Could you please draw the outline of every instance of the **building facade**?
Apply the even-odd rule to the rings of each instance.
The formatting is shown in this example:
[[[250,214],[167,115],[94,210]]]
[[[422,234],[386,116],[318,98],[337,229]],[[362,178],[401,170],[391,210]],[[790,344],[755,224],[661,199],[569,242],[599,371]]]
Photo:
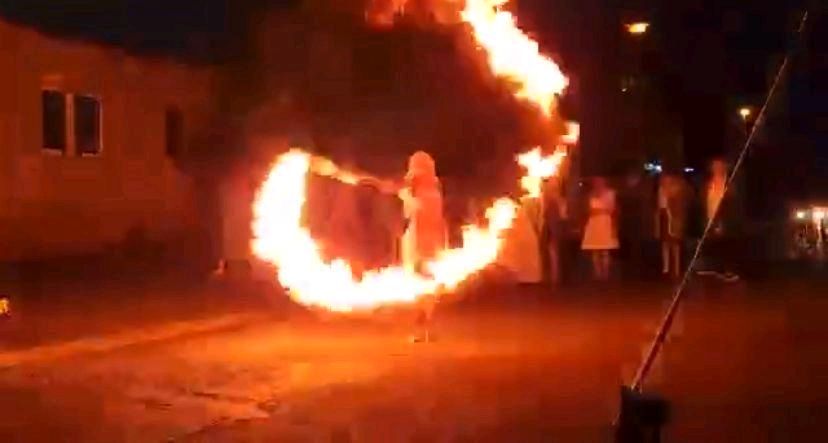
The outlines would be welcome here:
[[[211,69],[180,65],[168,60],[136,58],[114,48],[55,38],[0,20],[0,261],[26,260],[98,252],[123,242],[129,233],[139,229],[152,239],[160,241],[177,237],[198,223],[192,180],[178,166],[196,133],[207,123],[211,112]]]

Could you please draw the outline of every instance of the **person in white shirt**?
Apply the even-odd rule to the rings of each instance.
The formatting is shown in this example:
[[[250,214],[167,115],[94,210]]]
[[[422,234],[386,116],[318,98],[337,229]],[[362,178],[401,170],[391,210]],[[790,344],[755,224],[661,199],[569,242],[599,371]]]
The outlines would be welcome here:
[[[409,157],[407,173],[402,184],[391,181],[378,180],[371,178],[365,182],[376,186],[381,192],[398,195],[403,203],[403,211],[408,223],[400,242],[400,249],[403,267],[412,272],[429,275],[428,263],[436,258],[438,254],[447,248],[447,226],[444,214],[442,185],[437,173],[434,159],[424,151],[417,151]],[[411,338],[416,342],[431,342],[430,326],[436,302],[436,295],[431,294],[421,298],[419,302],[420,313],[417,322],[421,330]]]
[[[593,188],[588,198],[588,218],[585,228],[581,248],[592,253],[593,274],[596,280],[605,281],[609,279],[611,260],[610,251],[618,249],[619,245],[615,222],[616,210],[616,193],[607,183],[604,177],[596,177],[593,182]]]
[[[727,165],[721,159],[715,159],[711,164],[711,176],[707,182],[706,197],[706,220],[709,221],[715,218],[718,208],[724,198],[727,180]],[[721,224],[716,228],[721,230]]]
[[[727,282],[739,281],[739,276],[727,269],[728,244],[727,240],[731,233],[727,225],[728,217],[725,197],[727,193],[728,165],[721,159],[715,159],[711,162],[710,175],[705,188],[705,215],[706,222],[711,224],[705,256],[706,268],[698,273],[702,275],[711,275],[719,278]]]
[[[656,236],[661,241],[662,263],[662,274],[671,276],[676,279],[680,277],[681,269],[681,253],[685,235],[688,204],[690,197],[686,184],[680,175],[666,174],[661,176],[658,193],[658,207],[656,215]]]

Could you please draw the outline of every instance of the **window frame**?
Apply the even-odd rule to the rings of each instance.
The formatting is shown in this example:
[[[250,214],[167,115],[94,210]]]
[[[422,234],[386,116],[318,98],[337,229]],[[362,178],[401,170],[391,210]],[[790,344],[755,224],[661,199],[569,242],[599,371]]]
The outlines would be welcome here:
[[[74,157],[88,158],[101,157],[104,152],[104,129],[103,125],[104,121],[103,117],[104,113],[103,100],[100,95],[88,93],[71,93],[71,122],[72,126],[71,137],[71,144]],[[77,117],[75,103],[77,97],[94,99],[97,104],[97,149],[95,153],[85,152],[81,152],[78,148],[78,138],[76,128]]]
[[[64,157],[68,155],[72,148],[71,124],[70,109],[71,94],[66,92],[62,88],[54,87],[41,87],[40,91],[41,131],[40,150],[44,155]],[[58,93],[62,95],[63,99],[63,145],[62,149],[55,148],[47,146],[45,134],[46,130],[45,119],[46,121],[46,109],[44,105],[44,95],[47,93]]]
[[[100,94],[68,92],[63,87],[46,85],[40,87],[41,137],[40,151],[42,155],[58,157],[69,157],[92,158],[103,156],[104,151],[104,113],[103,98]],[[79,152],[78,147],[77,131],[75,126],[77,119],[75,101],[79,97],[93,99],[97,105],[97,152]],[[47,147],[45,137],[45,119],[46,111],[43,100],[44,94],[50,92],[62,94],[64,100],[63,107],[64,118],[63,139],[64,144],[63,149]]]

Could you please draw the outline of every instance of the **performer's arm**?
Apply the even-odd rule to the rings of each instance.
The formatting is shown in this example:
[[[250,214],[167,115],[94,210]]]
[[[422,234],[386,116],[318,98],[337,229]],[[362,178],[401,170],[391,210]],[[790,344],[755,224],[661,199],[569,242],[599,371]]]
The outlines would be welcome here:
[[[365,176],[359,178],[359,183],[369,185],[376,188],[379,191],[385,194],[398,195],[402,188],[402,186],[392,181],[369,176]]]

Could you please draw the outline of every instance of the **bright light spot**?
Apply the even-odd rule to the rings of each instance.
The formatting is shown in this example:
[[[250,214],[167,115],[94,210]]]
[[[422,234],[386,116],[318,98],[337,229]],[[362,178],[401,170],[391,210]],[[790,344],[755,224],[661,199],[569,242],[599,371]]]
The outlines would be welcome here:
[[[818,222],[824,220],[826,215],[824,210],[819,209],[821,210],[815,210],[812,215],[813,217],[814,221]]]
[[[657,173],[661,173],[663,170],[663,168],[661,164],[657,162],[648,162],[644,164],[644,167],[645,171]]]
[[[573,121],[566,121],[566,134],[562,138],[563,143],[570,145],[574,145],[578,143],[580,136],[580,123]]]
[[[752,115],[752,109],[749,107],[743,107],[739,109],[739,115],[745,120]]]
[[[691,173],[695,172],[695,169],[691,167],[685,167],[684,170],[687,173]]]
[[[543,155],[540,147],[536,147],[532,150],[522,154],[517,157],[518,163],[526,170],[526,174],[521,178],[521,186],[530,198],[540,198],[542,191],[542,186],[544,180],[557,174],[559,168],[563,160],[566,156],[566,151],[562,149],[558,149],[553,154],[546,156]]]
[[[800,220],[804,220],[805,219],[807,215],[806,211],[802,210],[798,210],[795,214],[796,219]]]
[[[645,22],[637,22],[631,23],[626,25],[628,33],[635,35],[641,35],[646,33],[650,25],[649,23]]]

